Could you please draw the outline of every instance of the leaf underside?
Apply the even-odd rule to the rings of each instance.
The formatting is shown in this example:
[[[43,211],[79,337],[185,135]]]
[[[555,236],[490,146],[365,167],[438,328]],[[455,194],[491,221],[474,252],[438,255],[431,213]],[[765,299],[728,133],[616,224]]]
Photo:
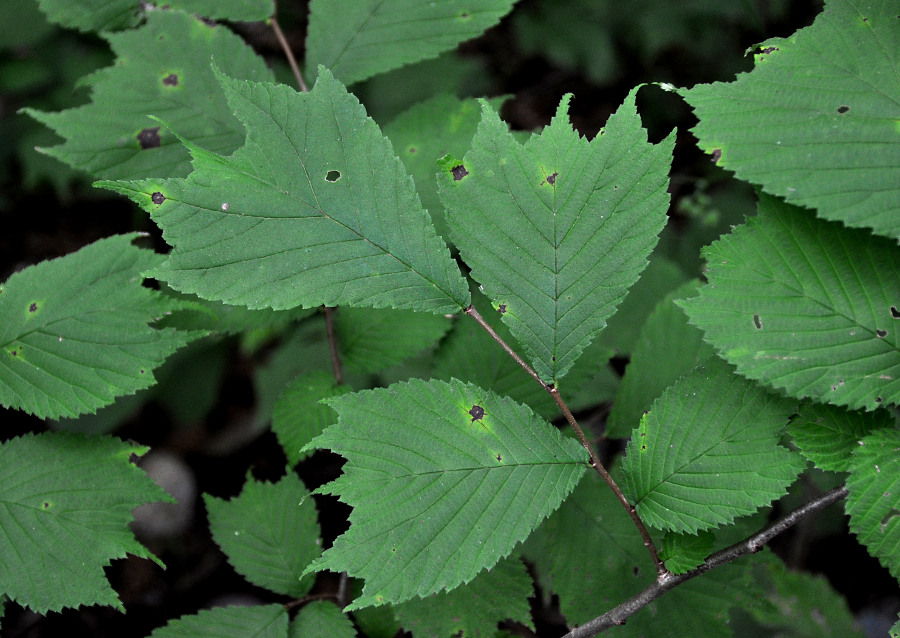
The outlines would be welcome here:
[[[488,391],[454,380],[450,382],[417,380],[331,399],[328,403],[337,410],[340,419],[307,447],[332,450],[348,459],[341,477],[317,491],[336,495],[354,508],[348,529],[308,570],[344,571],[366,580],[362,595],[349,606],[353,609],[427,596],[471,581],[481,570],[491,568],[562,502],[584,473],[587,454],[575,441],[562,437],[558,431],[526,407]]]

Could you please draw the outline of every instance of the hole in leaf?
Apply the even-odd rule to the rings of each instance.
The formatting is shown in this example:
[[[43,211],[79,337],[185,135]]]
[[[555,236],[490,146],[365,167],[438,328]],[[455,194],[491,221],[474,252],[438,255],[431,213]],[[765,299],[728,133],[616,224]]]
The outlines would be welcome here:
[[[558,175],[558,172],[554,172],[546,178],[547,183],[551,185],[554,185]]]
[[[850,109],[850,107],[845,105],[842,105],[838,107],[837,111],[839,114],[843,114],[847,113]]]
[[[763,328],[760,316],[758,314],[754,313],[753,318],[753,322],[756,329],[759,330]]]
[[[38,306],[36,302],[32,302],[29,307],[28,309],[30,313],[34,313],[38,310]]]
[[[890,310],[892,317],[896,319],[900,319],[900,311],[896,306],[892,306],[891,305]]]
[[[150,128],[146,128],[140,131],[136,137],[140,145],[142,150],[160,147],[161,141],[159,133],[160,127],[154,127]]]
[[[879,396],[880,397],[876,397],[875,400],[876,403],[881,403],[883,402],[883,398]]]
[[[48,509],[50,507],[50,503],[48,502],[44,502],[43,504],[43,508],[46,509]]]
[[[472,416],[471,422],[482,419],[485,413],[483,407],[476,404],[474,404],[468,413]]]
[[[466,168],[461,164],[456,166],[451,169],[451,174],[454,181],[459,181],[469,174]]]
[[[760,54],[767,55],[779,50],[777,47],[771,46],[773,47],[766,47],[760,50]]]
[[[221,206],[222,211],[228,211],[230,207],[230,205],[228,202],[224,202]]]
[[[880,329],[876,329],[876,336],[879,338],[885,338],[887,335],[887,331],[885,330]]]
[[[151,200],[153,203],[158,205],[163,203],[166,199],[164,195],[160,192],[154,192],[151,196]]]
[[[498,462],[502,462],[502,457],[499,453],[496,458]]]
[[[633,569],[633,573],[635,577],[639,576],[640,572],[640,570],[638,566],[635,566]]]
[[[179,81],[177,74],[171,73],[162,79],[162,85],[169,87],[173,86],[177,86]]]
[[[339,180],[343,176],[339,171],[335,170],[331,170],[327,172],[325,178],[327,182],[333,183]]]
[[[718,163],[721,157],[722,153],[721,149],[714,149],[711,155],[713,163]]]
[[[506,304],[501,304],[498,306],[498,310],[500,314],[504,314],[507,312],[507,308]]]

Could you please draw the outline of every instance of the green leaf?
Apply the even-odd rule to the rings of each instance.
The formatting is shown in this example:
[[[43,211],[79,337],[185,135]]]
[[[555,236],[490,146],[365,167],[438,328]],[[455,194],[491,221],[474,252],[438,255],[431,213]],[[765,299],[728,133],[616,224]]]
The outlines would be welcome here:
[[[705,249],[709,285],[702,288],[698,297],[681,302],[692,323],[704,330],[705,336],[741,374],[787,391],[790,396],[869,410],[883,404],[900,402],[900,288],[900,249],[888,240],[816,218],[809,212],[762,195],[757,216]]]
[[[896,7],[890,2],[865,4],[855,0],[827,0],[825,9],[812,25],[785,39],[773,39],[760,44],[755,69],[729,84],[717,83],[679,91],[695,111],[700,123],[693,130],[702,149],[717,156],[719,164],[735,172],[738,177],[762,185],[766,192],[786,198],[789,202],[816,209],[821,217],[868,229],[894,239],[900,238],[900,186],[895,169],[900,163],[900,140],[897,122],[900,117],[900,83],[896,72],[900,62],[900,35]]]
[[[136,0],[37,0],[41,8],[47,15],[50,20],[63,26],[84,31],[106,31],[133,27],[143,15],[150,21],[155,15],[169,11],[157,11],[152,7],[143,7],[147,3]],[[153,0],[154,4],[158,5],[163,9],[179,9],[208,18],[236,21],[253,21],[264,20],[272,15],[274,8],[273,0]]]
[[[784,494],[805,466],[804,460],[779,445],[779,438],[795,405],[734,374],[732,368],[717,358],[712,358],[672,386],[657,399],[632,436],[621,468],[625,478],[623,489],[645,524],[665,530],[692,533],[731,523],[736,517],[750,514]]]
[[[333,375],[323,371],[314,371],[299,376],[286,387],[275,403],[272,419],[272,428],[288,459],[288,464],[291,468],[310,453],[300,453],[302,448],[337,420],[337,413],[329,406],[320,401],[350,392],[352,388],[346,385],[338,385]]]
[[[162,293],[179,301],[179,307],[156,323],[157,327],[173,327],[183,330],[202,330],[222,334],[236,334],[255,331],[265,331],[282,329],[289,324],[314,314],[316,310],[295,308],[290,310],[276,311],[269,308],[254,310],[241,306],[228,305],[217,301],[210,301],[191,295],[184,294],[167,288]]]
[[[891,427],[895,420],[888,410],[877,410],[871,413],[859,412],[852,412],[833,406],[809,402],[805,402],[801,407],[799,415],[793,420],[789,428],[789,432],[802,455],[815,464],[820,470],[846,472],[850,470],[851,455],[860,445],[862,439],[874,430]]]
[[[713,354],[713,349],[702,340],[703,334],[699,329],[689,325],[684,312],[676,306],[674,300],[691,297],[697,294],[698,281],[694,280],[684,284],[666,296],[656,305],[644,324],[614,401],[606,426],[606,436],[613,438],[628,438],[653,402],[667,388]]]
[[[312,78],[318,65],[326,66],[346,85],[407,64],[434,57],[464,41],[475,37],[496,23],[511,10],[515,0],[441,0],[426,2],[415,0],[311,0],[310,5],[309,28],[306,42],[307,74]]]
[[[278,593],[297,598],[307,593],[313,584],[311,578],[299,578],[303,569],[322,552],[315,505],[297,475],[290,473],[276,483],[262,483],[249,478],[241,494],[229,501],[204,494],[213,539],[226,555],[230,564],[251,583]]]
[[[142,273],[158,263],[163,257],[131,245],[137,234],[133,233],[100,240],[64,257],[39,263],[13,275],[0,288],[0,404],[29,412],[43,418],[73,417],[112,403],[115,398],[151,386],[155,381],[152,370],[162,364],[166,357],[198,335],[151,328],[148,324],[175,305],[142,285]]]
[[[440,176],[440,194],[447,208],[451,235],[463,258],[529,356],[542,380],[555,385],[606,323],[642,271],[664,225],[669,198],[666,187],[674,136],[656,145],[649,144],[634,105],[636,88],[610,119],[604,132],[589,142],[573,130],[566,117],[570,95],[563,98],[551,124],[521,147],[488,103],[482,103],[483,114],[470,151],[463,161],[445,158]]]
[[[506,620],[518,622],[534,630],[527,598],[533,595],[533,585],[523,563],[516,558],[511,557],[502,561],[489,571],[481,573],[470,582],[449,592],[441,592],[424,599],[414,599],[397,606],[396,613],[404,629],[412,633],[415,638],[429,638],[439,636],[469,637],[494,635],[499,622]]]
[[[664,538],[660,547],[659,556],[669,571],[675,574],[683,574],[701,565],[714,549],[715,535],[711,532],[707,531],[694,535],[669,532]]]
[[[128,527],[132,510],[142,504],[154,501],[173,501],[168,495],[131,462],[131,456],[144,454],[149,449],[109,437],[93,437],[64,433],[44,433],[39,435],[27,434],[0,444],[0,556],[0,593],[38,613],[85,605],[108,605],[124,611],[122,604],[102,571],[114,558],[123,558],[127,553],[142,557],[152,557],[148,550],[136,541]]]
[[[254,22],[266,20],[274,15],[274,0],[154,0],[157,4],[183,10],[204,17],[218,20]]]
[[[326,69],[311,92],[301,94],[286,86],[235,80],[219,74],[230,106],[247,127],[247,143],[230,157],[222,157],[189,144],[195,170],[188,179],[99,183],[103,186],[130,196],[152,214],[173,249],[167,262],[153,273],[177,290],[252,308],[339,305],[404,308],[439,313],[456,312],[468,305],[470,296],[458,268],[417,199],[413,185],[389,143],[359,103]]]
[[[893,625],[890,631],[890,638],[900,638],[900,619],[898,622]]]
[[[262,606],[241,606],[219,607],[170,621],[166,626],[156,629],[150,634],[149,638],[288,638],[288,613],[283,605],[271,604]]]
[[[490,569],[563,501],[585,471],[587,454],[575,441],[566,438],[530,410],[492,392],[457,381],[446,382],[414,380],[385,388],[365,391],[329,400],[339,415],[339,420],[306,448],[329,449],[347,458],[341,477],[316,491],[336,495],[354,508],[348,529],[307,571],[329,569],[365,579],[364,594],[350,605],[351,609],[427,596],[468,582],[484,569]]]
[[[24,111],[50,128],[66,140],[63,144],[42,150],[67,164],[105,179],[129,179],[186,176],[190,171],[190,156],[186,148],[167,129],[147,116],[158,116],[182,136],[217,153],[231,153],[244,142],[244,130],[227,103],[210,66],[211,58],[226,74],[243,79],[271,80],[273,76],[264,63],[243,40],[223,26],[211,26],[193,17],[174,11],[151,11],[141,29],[104,35],[117,57],[114,65],[96,72],[82,81],[91,88],[91,103],[68,110],[52,113],[28,109]]]
[[[850,474],[846,483],[849,493],[845,509],[850,517],[849,527],[859,540],[890,572],[894,578],[900,579],[900,429],[878,430],[862,440],[862,444],[854,451],[850,466]]]
[[[348,370],[363,373],[377,372],[398,364],[435,345],[451,327],[451,321],[444,316],[401,310],[358,308],[340,308],[335,316],[335,327],[342,362]]]
[[[332,602],[319,600],[311,602],[303,607],[289,625],[288,638],[357,638],[357,633],[349,616],[345,614]]]

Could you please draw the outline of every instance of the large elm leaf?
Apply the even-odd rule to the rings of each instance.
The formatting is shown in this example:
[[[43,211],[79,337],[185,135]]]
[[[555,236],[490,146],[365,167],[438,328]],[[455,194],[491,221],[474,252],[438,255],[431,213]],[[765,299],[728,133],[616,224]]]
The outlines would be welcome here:
[[[247,128],[246,144],[227,158],[189,144],[195,171],[186,179],[103,182],[99,185],[129,195],[150,213],[173,248],[167,261],[153,273],[178,290],[247,307],[285,309],[299,306],[338,305],[403,308],[438,313],[457,312],[469,304],[470,295],[461,273],[419,202],[411,180],[388,142],[357,100],[324,68],[312,92],[301,94],[286,86],[237,80],[218,74],[229,104]]]
[[[309,27],[306,43],[306,69],[311,78],[315,73],[318,64],[327,67],[346,85],[407,64],[434,57],[464,41],[475,37],[496,23],[511,10],[515,0],[436,0],[425,2],[418,0],[311,0],[310,5]]]
[[[64,257],[40,263],[13,275],[0,288],[0,404],[29,412],[43,418],[74,417],[112,403],[115,398],[151,386],[155,381],[152,370],[197,334],[155,329],[147,325],[178,304],[141,285],[142,273],[158,264],[164,258],[151,251],[134,247],[131,243],[137,235],[133,233],[100,240]]]
[[[744,375],[784,390],[790,395],[869,411],[882,404],[900,403],[900,248],[889,240],[814,217],[812,213],[767,196],[760,197],[759,214],[703,251],[708,264],[708,285],[702,288],[699,296],[680,302],[693,324],[702,329],[707,340]]]
[[[850,474],[847,480],[848,493],[846,510],[850,517],[849,528],[873,556],[877,557],[895,578],[900,579],[900,430],[894,428],[886,430],[879,430],[864,438],[853,454],[850,465]]]
[[[161,117],[182,136],[214,152],[231,153],[243,143],[244,131],[239,121],[232,113],[210,66],[211,57],[229,75],[243,79],[270,80],[274,77],[263,62],[243,40],[224,27],[210,25],[194,17],[176,11],[153,11],[148,15],[146,24],[139,29],[104,35],[117,57],[114,65],[88,76],[84,81],[91,88],[91,103],[56,113],[25,109],[27,113],[52,129],[66,141],[43,151],[69,165],[105,179],[135,179],[151,177],[184,177],[190,172],[190,156],[186,148],[171,133],[147,116]]]
[[[142,557],[151,557],[150,552],[136,541],[128,527],[133,509],[147,502],[173,500],[130,461],[133,455],[145,454],[147,448],[105,436],[94,437],[65,433],[45,433],[37,435],[28,434],[0,444],[0,593],[39,613],[84,605],[108,605],[124,611],[122,604],[103,573],[112,559],[123,558],[127,553]]]
[[[801,454],[816,465],[820,469],[828,471],[846,472],[850,470],[851,455],[859,446],[862,439],[874,430],[890,427],[894,424],[894,418],[888,410],[877,410],[873,412],[849,411],[842,408],[826,404],[805,402],[801,407],[798,415],[792,420],[789,431]]]
[[[349,528],[307,571],[327,569],[366,579],[362,594],[349,608],[360,608],[427,596],[471,581],[482,570],[492,567],[559,505],[577,483],[586,468],[587,452],[527,408],[492,392],[454,380],[450,382],[416,380],[330,399],[329,404],[339,413],[339,421],[306,447],[331,450],[347,458],[341,477],[316,491],[335,495],[353,507]]]
[[[642,271],[664,225],[669,198],[666,188],[674,136],[656,145],[649,143],[635,108],[636,88],[609,120],[604,131],[589,142],[572,129],[566,113],[571,96],[564,96],[550,125],[521,146],[488,103],[482,102],[483,115],[470,150],[463,161],[445,158],[439,177],[441,197],[447,207],[451,236],[466,263],[528,355],[537,373],[546,382],[555,385],[606,323]]]
[[[864,3],[859,0],[828,0],[822,13],[813,24],[785,39],[774,39],[761,43],[754,71],[740,75],[734,83],[702,85],[680,92],[694,109],[700,122],[693,130],[702,149],[718,157],[718,164],[734,171],[741,178],[763,186],[765,191],[785,198],[789,202],[815,208],[821,217],[875,230],[879,234],[900,240],[900,182],[897,178],[900,150],[897,123],[900,119],[900,29],[895,2]]]
[[[622,465],[624,480],[623,490],[647,525],[676,532],[694,533],[730,523],[737,517],[749,514],[783,495],[805,465],[805,461],[777,443],[795,407],[795,403],[772,394],[761,387],[733,373],[733,368],[717,358],[712,358],[669,388],[653,405],[632,435]]]
[[[153,631],[148,638],[288,638],[288,612],[284,605],[270,604],[259,606],[238,606],[218,607],[169,621],[168,624]]]

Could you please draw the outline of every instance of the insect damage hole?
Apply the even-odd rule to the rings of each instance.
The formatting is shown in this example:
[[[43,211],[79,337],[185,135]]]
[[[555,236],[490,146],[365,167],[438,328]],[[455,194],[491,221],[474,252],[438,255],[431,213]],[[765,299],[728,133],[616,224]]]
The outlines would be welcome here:
[[[891,316],[896,319],[900,319],[900,310],[895,306],[891,306],[890,308]]]
[[[159,205],[166,201],[166,197],[162,193],[157,191],[151,195],[151,201],[155,204]]]
[[[470,173],[461,163],[450,170],[450,171],[454,181],[460,181]]]
[[[38,304],[36,302],[32,302],[29,306],[28,311],[30,312],[28,313],[33,313],[37,312],[38,308]]]
[[[759,314],[754,313],[753,317],[753,321],[754,325],[757,330],[761,330],[763,327],[761,319],[759,315]]]
[[[557,173],[556,171],[546,177],[546,182],[552,186],[554,186],[558,176],[558,171]]]
[[[325,180],[331,183],[337,182],[342,176],[341,172],[336,170],[331,170],[326,173]]]
[[[875,333],[878,338],[885,338],[888,334],[887,330],[880,329],[876,329]]]
[[[161,143],[161,139],[159,133],[160,127],[144,128],[138,133],[136,137],[140,145],[142,150],[160,147]]]
[[[485,414],[485,410],[481,405],[473,404],[472,408],[467,413],[472,416],[471,422],[474,422],[483,418]]]
[[[178,75],[174,73],[170,73],[162,79],[162,84],[167,87],[177,86],[179,82]]]
[[[840,114],[844,114],[847,113],[850,109],[850,107],[846,105],[842,105],[837,108],[837,112]]]

